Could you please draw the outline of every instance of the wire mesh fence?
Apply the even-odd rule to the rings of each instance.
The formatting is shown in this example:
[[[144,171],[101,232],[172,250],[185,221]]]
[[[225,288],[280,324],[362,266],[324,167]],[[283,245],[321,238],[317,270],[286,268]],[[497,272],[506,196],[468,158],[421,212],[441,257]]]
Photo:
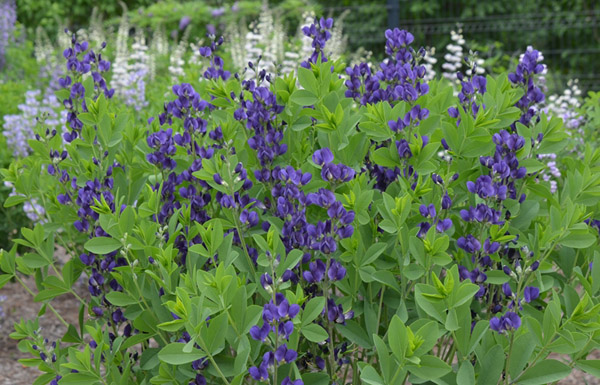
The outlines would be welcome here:
[[[464,0],[437,1],[433,0],[412,1],[408,0],[375,0],[364,4],[326,7],[325,12],[335,17],[343,14],[344,28],[349,37],[350,50],[365,46],[376,54],[383,51],[384,37],[382,32],[385,28],[400,27],[414,33],[417,44],[436,48],[438,59],[443,62],[444,47],[450,42],[450,30],[456,30],[459,24],[469,48],[483,49],[493,47],[492,51],[483,53],[484,57],[501,51],[505,58],[517,58],[530,44],[542,52],[549,69],[549,87],[559,91],[569,79],[577,78],[583,91],[600,90],[600,73],[598,64],[600,60],[600,0],[578,0],[559,8],[549,2],[526,1],[522,2],[515,1],[498,6],[499,2]],[[483,11],[471,7],[486,7]]]

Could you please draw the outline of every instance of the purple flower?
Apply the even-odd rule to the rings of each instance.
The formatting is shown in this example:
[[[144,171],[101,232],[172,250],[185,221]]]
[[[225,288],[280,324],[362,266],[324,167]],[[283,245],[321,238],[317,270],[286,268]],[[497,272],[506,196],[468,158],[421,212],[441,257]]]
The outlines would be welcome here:
[[[346,268],[344,267],[338,262],[334,259],[332,259],[328,270],[328,276],[331,281],[337,281],[341,280],[345,277],[346,273]]]
[[[434,218],[436,215],[436,210],[434,205],[430,204],[427,206],[423,204],[419,206],[419,211],[422,216],[426,218],[430,218],[428,217]]]
[[[258,381],[265,381],[269,378],[269,374],[267,369],[267,365],[262,364],[258,367],[254,366],[249,368],[249,373],[252,377],[254,379]]]
[[[255,340],[263,342],[265,341],[271,329],[271,328],[267,322],[264,322],[263,326],[259,329],[256,325],[251,328],[249,334],[250,332],[251,337]]]
[[[490,319],[490,328],[498,332],[499,333],[503,333],[504,331],[517,330],[521,325],[521,320],[519,316],[515,313],[511,311],[509,311],[504,315],[499,318],[495,317]]]
[[[539,288],[531,286],[527,286],[524,290],[524,298],[526,303],[531,303],[529,302],[533,301],[539,297],[540,293],[540,292]]]
[[[441,233],[451,228],[453,224],[451,219],[449,218],[445,218],[447,219],[440,220],[436,225],[436,230]]]
[[[279,346],[275,352],[274,354],[275,358],[278,362],[289,363],[295,361],[298,355],[297,352],[291,349],[288,349],[286,344],[282,344],[284,345]]]
[[[333,25],[333,19],[329,18],[327,19],[321,18],[318,25],[314,23],[309,26],[302,27],[302,31],[304,35],[312,39],[312,46],[314,50],[309,59],[301,63],[301,66],[305,68],[310,68],[310,64],[316,64],[319,57],[320,56],[323,63],[327,62],[328,60],[323,51],[327,42],[331,37],[331,32],[329,31]]]
[[[85,265],[90,266],[94,263],[95,258],[93,254],[89,254],[84,253],[80,255],[80,259]]]
[[[320,166],[322,166],[333,161],[334,158],[332,153],[330,149],[328,148],[324,148],[314,152],[312,159],[314,163]]]
[[[451,207],[452,203],[452,201],[447,193],[442,197],[441,204],[441,208],[445,210],[449,209]]]
[[[179,26],[179,30],[183,30],[190,24],[191,20],[192,19],[188,16],[184,16],[180,19]]]
[[[312,283],[317,283],[321,281],[325,275],[326,267],[325,263],[319,259],[309,264],[309,270],[303,272],[303,277],[307,282]]]
[[[329,321],[345,325],[345,320],[353,318],[355,312],[349,311],[344,314],[342,305],[337,305],[334,300],[330,298],[327,300],[327,304],[326,308],[327,310],[327,314]]]
[[[457,246],[462,249],[466,251],[468,253],[473,254],[481,250],[481,245],[479,241],[473,236],[469,234],[465,237],[460,237],[457,241]]]
[[[268,287],[273,284],[272,278],[271,277],[268,273],[264,273],[260,278],[261,285],[266,291],[267,287]]]

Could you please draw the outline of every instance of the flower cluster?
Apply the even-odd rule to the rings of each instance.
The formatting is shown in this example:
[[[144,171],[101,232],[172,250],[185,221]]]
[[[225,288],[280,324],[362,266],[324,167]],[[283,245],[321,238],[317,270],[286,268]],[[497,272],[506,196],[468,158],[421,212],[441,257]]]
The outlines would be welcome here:
[[[232,74],[228,71],[224,70],[224,62],[222,58],[216,54],[219,47],[223,44],[223,37],[216,39],[214,35],[210,34],[207,36],[211,39],[211,43],[209,46],[201,47],[199,48],[199,52],[202,57],[209,59],[209,66],[206,70],[203,75],[205,79],[218,79],[227,80]]]
[[[78,118],[78,114],[82,112],[87,112],[87,108],[85,100],[85,89],[82,83],[83,76],[91,71],[95,92],[93,97],[94,101],[102,92],[107,99],[112,97],[114,93],[114,89],[109,89],[106,82],[101,74],[110,69],[110,62],[103,59],[100,53],[96,54],[93,50],[88,51],[89,44],[85,41],[78,43],[75,33],[71,39],[71,47],[66,49],[63,54],[67,62],[66,66],[68,74],[58,80],[61,88],[69,90],[69,97],[63,100],[63,104],[68,113],[67,116],[67,122],[72,132],[64,132],[63,137],[66,142],[71,142],[78,137],[78,134],[83,126],[83,122]],[[106,44],[104,42],[101,48],[105,48]],[[80,60],[79,56],[83,56]]]
[[[494,317],[490,319],[490,328],[500,333],[503,333],[507,331],[514,330],[518,329],[521,325],[521,320],[519,316],[515,312],[509,311],[504,315],[500,317]]]
[[[184,59],[187,49],[188,41],[188,37],[190,29],[186,29],[181,39],[170,54],[169,57],[169,62],[168,71],[171,77],[171,84],[178,84],[185,75],[183,67],[185,63]],[[165,42],[165,50],[168,51],[169,47],[167,42]],[[188,18],[188,24],[189,22],[189,16]],[[157,43],[161,43],[159,40]],[[161,46],[160,49],[164,49]]]
[[[13,37],[13,32],[15,27],[16,19],[16,5],[14,0],[2,0],[0,3],[0,70],[4,67],[5,63],[5,59],[6,49]]]
[[[308,60],[301,63],[301,66],[305,68],[310,68],[310,64],[316,64],[320,56],[320,58],[323,63],[328,61],[324,48],[327,42],[332,36],[330,31],[333,26],[333,18],[320,18],[318,25],[314,23],[309,26],[306,26],[302,28],[304,35],[312,39],[312,47],[314,50]]]
[[[396,28],[392,30],[387,30],[385,34],[386,38],[385,52],[388,56],[379,66],[380,70],[376,73],[372,74],[370,67],[364,63],[346,68],[346,73],[350,77],[345,84],[348,89],[345,94],[364,105],[386,100],[391,103],[402,100],[413,104],[418,97],[428,93],[429,87],[425,79],[426,67],[419,63],[427,54],[423,47],[417,52],[410,46],[414,40],[414,36],[409,32]]]
[[[276,293],[268,303],[264,305],[262,314],[263,324],[260,328],[256,325],[250,329],[250,334],[253,339],[264,343],[271,334],[273,339],[268,341],[272,349],[264,354],[260,366],[253,366],[249,368],[249,373],[256,381],[267,381],[269,377],[269,371],[276,372],[279,365],[293,362],[298,358],[298,354],[294,349],[289,349],[286,343],[279,344],[280,338],[284,340],[288,341],[294,329],[293,320],[300,311],[299,305],[295,304],[290,304],[286,298],[280,293]],[[287,376],[282,383],[289,384],[300,385],[304,384],[302,380],[293,381]],[[267,273],[267,278],[262,279],[272,283],[271,277]],[[276,373],[274,377],[276,380]]]
[[[123,88],[120,91],[121,96],[127,106],[134,107],[137,112],[148,105],[145,94],[146,86],[145,82],[150,70],[149,67],[150,58],[148,53],[148,49],[143,32],[140,29],[136,34],[134,42],[131,47],[132,51],[128,61],[126,71],[126,81]]]
[[[462,34],[462,29],[459,27],[457,31],[452,30],[450,34],[451,42],[446,47],[447,52],[444,56],[445,61],[442,65],[443,70],[442,75],[452,82],[457,82],[457,76],[463,64],[463,47],[465,44],[465,40]]]
[[[540,52],[529,46],[521,58],[515,72],[508,75],[509,80],[513,83],[523,88],[525,92],[516,105],[522,112],[519,122],[527,126],[536,117],[535,122],[539,121],[539,109],[535,106],[544,101],[546,96],[535,82],[535,75],[541,74],[545,73],[546,69],[545,65],[541,64],[543,57]]]

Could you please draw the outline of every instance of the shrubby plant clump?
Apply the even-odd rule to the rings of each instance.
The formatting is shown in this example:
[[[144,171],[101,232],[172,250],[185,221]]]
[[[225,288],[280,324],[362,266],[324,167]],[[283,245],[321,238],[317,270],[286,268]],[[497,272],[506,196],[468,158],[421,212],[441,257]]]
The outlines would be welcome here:
[[[600,361],[586,358],[600,343],[600,256],[598,244],[600,185],[600,151],[581,143],[581,153],[568,155],[551,185],[542,159],[548,154],[561,157],[570,140],[561,120],[543,113],[544,94],[537,81],[544,68],[538,51],[528,48],[514,72],[494,77],[480,75],[475,61],[467,61],[468,72],[457,74],[458,96],[446,79],[426,81],[425,49],[414,50],[412,33],[397,29],[385,31],[387,58],[376,67],[364,63],[349,67],[327,58],[333,20],[322,18],[302,31],[312,39],[313,52],[294,73],[281,77],[258,70],[251,75],[232,73],[219,54],[224,40],[211,34],[198,53],[210,63],[199,82],[175,84],[159,115],[128,109],[105,79],[112,66],[99,49],[73,37],[64,54],[67,66],[56,95],[66,111],[67,128],[49,127],[41,119],[28,143],[31,153],[1,172],[15,190],[4,206],[36,201],[40,221],[33,229],[23,228],[13,248],[0,254],[0,286],[25,275],[35,276],[36,288],[26,288],[67,326],[63,339],[48,342],[36,320],[21,321],[12,335],[33,358],[22,361],[43,371],[36,384],[391,384],[418,383],[455,384],[546,384],[565,378],[574,367],[600,377]],[[64,294],[80,302],[79,324],[69,325],[51,303]],[[58,244],[72,257],[60,267],[53,255]],[[72,288],[82,278],[90,291],[83,297]],[[552,353],[561,353],[561,360],[547,357]],[[17,245],[28,250],[17,254]]]

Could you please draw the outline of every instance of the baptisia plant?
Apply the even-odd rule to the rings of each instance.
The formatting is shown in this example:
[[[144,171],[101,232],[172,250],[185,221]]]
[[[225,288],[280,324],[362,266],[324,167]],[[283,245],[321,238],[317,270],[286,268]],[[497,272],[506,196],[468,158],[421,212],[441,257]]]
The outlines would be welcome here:
[[[254,76],[235,74],[220,53],[225,42],[212,34],[198,52],[209,64],[199,82],[174,84],[160,111],[144,105],[134,117],[121,105],[104,77],[111,65],[91,46],[74,38],[64,54],[68,66],[57,95],[68,113],[67,126],[50,131],[42,119],[27,142],[32,152],[1,172],[19,196],[4,202],[8,206],[35,200],[42,209],[36,227],[23,229],[12,250],[0,253],[0,286],[14,279],[43,304],[40,317],[49,311],[63,323],[66,333],[57,341],[47,341],[38,319],[19,321],[12,336],[33,358],[22,361],[42,371],[37,383],[74,384],[373,384],[435,383],[440,384],[545,384],[563,379],[575,368],[599,376],[600,365],[587,355],[600,344],[600,254],[597,229],[600,153],[587,145],[581,159],[560,155],[555,166],[562,172],[554,193],[544,175],[546,165],[538,160],[545,154],[560,154],[568,139],[560,119],[546,117],[539,106],[545,97],[536,82],[543,68],[536,50],[527,51],[513,74],[483,77],[469,61],[456,97],[447,79],[426,81],[425,50],[414,48],[414,35],[399,28],[386,31],[385,59],[376,67],[364,63],[349,67],[331,57],[327,46],[334,20],[321,19],[303,29],[314,50],[291,76],[275,77],[250,62]],[[61,295],[80,303],[79,322],[71,325],[53,303]],[[69,255],[64,266],[55,257],[58,245]],[[23,276],[35,276],[36,287],[27,287]],[[84,280],[88,291],[77,290],[77,281]]]

